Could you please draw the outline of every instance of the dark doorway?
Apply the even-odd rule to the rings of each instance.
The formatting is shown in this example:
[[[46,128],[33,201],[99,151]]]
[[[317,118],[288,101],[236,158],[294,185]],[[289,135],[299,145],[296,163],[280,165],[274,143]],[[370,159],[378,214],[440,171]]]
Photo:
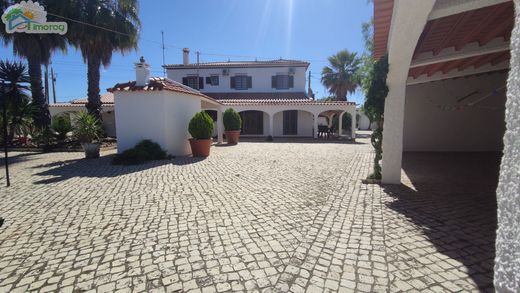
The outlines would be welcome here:
[[[283,134],[286,135],[297,135],[298,114],[298,110],[290,110],[288,111],[283,111]]]
[[[263,112],[261,111],[256,111],[252,110],[250,111],[246,111],[240,112],[240,115],[242,119],[242,131],[241,133],[245,135],[263,135]]]

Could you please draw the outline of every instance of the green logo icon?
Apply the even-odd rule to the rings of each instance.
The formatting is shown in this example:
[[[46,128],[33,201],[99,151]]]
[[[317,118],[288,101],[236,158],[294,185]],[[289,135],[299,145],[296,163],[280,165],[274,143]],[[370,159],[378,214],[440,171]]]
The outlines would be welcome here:
[[[2,15],[2,22],[5,24],[7,33],[22,33],[45,34],[60,34],[62,35],[66,33],[68,27],[66,22],[47,22],[47,13],[43,7],[37,2],[30,1],[22,1],[7,8]]]

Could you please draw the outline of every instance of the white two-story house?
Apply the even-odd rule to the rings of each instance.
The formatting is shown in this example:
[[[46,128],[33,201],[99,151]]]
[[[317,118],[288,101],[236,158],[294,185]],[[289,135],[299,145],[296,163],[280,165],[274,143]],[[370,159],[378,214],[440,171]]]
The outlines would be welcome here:
[[[236,61],[201,63],[190,63],[189,56],[189,49],[185,48],[183,52],[183,64],[164,65],[168,78],[193,88],[223,104],[223,109],[232,108],[239,112],[243,120],[242,135],[279,137],[286,136],[317,137],[318,116],[332,117],[334,115],[342,116],[347,112],[355,119],[355,104],[341,101],[327,102],[316,101],[307,94],[306,87],[306,72],[309,66],[308,62],[282,59],[269,61]],[[208,111],[217,120],[217,111]],[[348,131],[354,135],[355,130]]]

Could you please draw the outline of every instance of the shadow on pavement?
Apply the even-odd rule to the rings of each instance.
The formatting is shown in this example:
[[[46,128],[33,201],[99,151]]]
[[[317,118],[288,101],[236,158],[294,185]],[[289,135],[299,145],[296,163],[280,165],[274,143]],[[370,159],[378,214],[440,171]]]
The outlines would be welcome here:
[[[501,153],[404,153],[403,168],[410,181],[400,185],[390,185],[384,186],[384,191],[397,199],[387,205],[388,207],[405,216],[419,226],[437,251],[464,264],[470,276],[481,290],[488,290],[493,288],[493,265],[495,253],[496,208],[496,190]]]

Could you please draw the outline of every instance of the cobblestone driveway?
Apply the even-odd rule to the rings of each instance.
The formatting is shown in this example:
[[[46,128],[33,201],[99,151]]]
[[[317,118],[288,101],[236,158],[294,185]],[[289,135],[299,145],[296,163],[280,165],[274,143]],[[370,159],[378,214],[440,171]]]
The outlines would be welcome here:
[[[34,290],[40,292],[113,292],[166,292],[289,291],[298,292],[351,291],[373,292],[421,290],[425,291],[474,290],[491,286],[492,249],[494,224],[493,211],[485,200],[471,204],[472,212],[453,217],[453,207],[464,207],[468,198],[463,196],[452,204],[434,204],[437,197],[424,195],[418,202],[409,188],[393,189],[359,183],[369,173],[372,156],[367,140],[361,139],[356,144],[328,143],[244,143],[231,147],[215,147],[207,160],[178,159],[128,167],[110,165],[110,152],[97,160],[81,160],[81,153],[35,154],[13,152],[12,187],[7,190],[2,186],[0,214],[6,221],[0,232],[0,292],[24,292]],[[452,234],[449,229],[460,230],[458,225],[470,225],[462,233]],[[443,233],[442,244],[433,237],[437,230]],[[461,240],[468,232],[476,243]],[[478,209],[489,209],[491,213],[478,213]],[[446,220],[440,223],[438,210]],[[472,259],[472,264],[460,260]],[[435,211],[428,209],[433,204]]]

